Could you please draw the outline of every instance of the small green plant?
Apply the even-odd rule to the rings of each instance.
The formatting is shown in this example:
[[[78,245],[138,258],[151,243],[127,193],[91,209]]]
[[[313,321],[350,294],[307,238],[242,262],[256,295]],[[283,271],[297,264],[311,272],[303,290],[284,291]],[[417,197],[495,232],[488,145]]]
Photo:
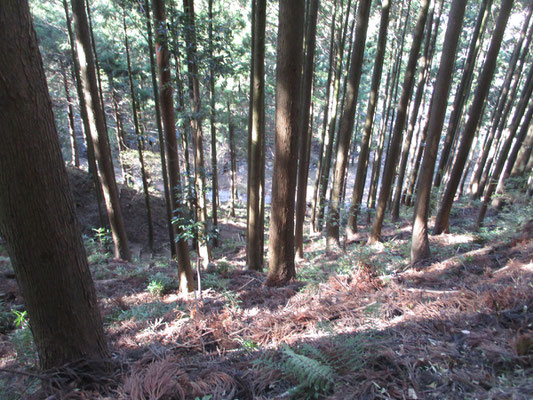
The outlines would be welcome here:
[[[112,323],[134,319],[139,322],[146,321],[153,321],[164,316],[167,313],[175,309],[180,309],[179,305],[175,302],[171,303],[165,303],[158,301],[154,302],[144,303],[127,310],[118,309],[109,316],[106,319],[108,323]]]
[[[177,283],[175,279],[168,275],[160,272],[157,272],[151,279],[147,287],[148,292],[155,296],[160,296],[165,294],[169,292],[174,289],[177,289]]]
[[[112,239],[110,230],[104,227],[101,227],[97,228],[93,228],[92,231],[94,232],[94,236],[100,246],[100,247],[103,251],[104,249],[108,250],[112,242]]]
[[[161,296],[164,292],[164,287],[162,282],[157,280],[153,280],[151,281],[150,281],[147,287],[148,292],[153,295],[156,296]]]
[[[220,290],[224,290],[228,287],[229,281],[228,279],[222,278],[217,275],[219,274],[213,273],[204,273],[206,274],[202,275],[201,281],[202,285],[203,288],[207,289],[211,288],[215,290],[219,289]]]
[[[34,342],[26,311],[11,310],[15,316],[14,323],[17,328],[14,332],[10,334],[11,341],[17,354],[17,359],[21,364],[28,365],[34,365],[37,359]]]

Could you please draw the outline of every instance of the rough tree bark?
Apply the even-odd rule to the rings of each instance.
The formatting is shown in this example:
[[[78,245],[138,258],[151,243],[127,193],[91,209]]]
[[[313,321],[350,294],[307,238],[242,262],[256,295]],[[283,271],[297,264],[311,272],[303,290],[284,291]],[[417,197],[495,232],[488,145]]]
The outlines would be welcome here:
[[[354,123],[357,100],[361,75],[364,52],[371,5],[371,0],[360,0],[358,7],[357,22],[354,45],[349,74],[347,78],[349,82],[347,90],[346,101],[346,105],[341,118],[338,139],[338,148],[336,156],[336,167],[334,172],[332,189],[331,192],[327,225],[327,238],[328,244],[339,244],[339,228],[340,223],[339,214],[340,200],[342,192],[342,186],[346,169],[347,160]]]
[[[173,208],[174,216],[177,220],[176,226],[176,233],[179,282],[179,290],[183,293],[194,290],[194,274],[190,263],[189,250],[187,242],[183,235],[182,225],[185,219],[186,211],[182,202],[183,197],[181,187],[175,123],[169,59],[166,17],[165,4],[164,0],[153,0],[152,4],[156,37],[156,56],[158,68],[160,105],[162,118],[166,141],[166,148],[169,178],[170,192]]]
[[[13,267],[31,322],[31,329],[38,353],[40,367],[45,370],[83,359],[94,359],[101,367],[109,354],[90,272],[60,147],[42,62],[27,1],[5,0],[0,8],[0,53],[9,56],[0,58],[0,118],[2,122],[2,143],[0,150],[0,233],[5,240]]]
[[[297,154],[300,99],[300,79],[302,64],[303,18],[304,0],[280,0],[278,35],[278,46],[276,76],[276,119],[275,154],[273,172],[269,253],[269,271],[265,284],[271,286],[284,284],[295,278],[294,249],[294,200],[296,184],[296,165],[297,159],[292,155]]]
[[[440,64],[432,96],[427,138],[417,189],[417,195],[414,212],[411,248],[411,261],[414,264],[430,256],[427,224],[429,212],[431,186],[438,150],[438,146],[445,117],[447,104],[453,73],[457,47],[462,26],[467,0],[453,0],[449,15],[447,28],[444,41]]]
[[[95,65],[92,52],[85,5],[83,0],[72,0],[72,8],[76,32],[77,53],[80,61],[80,72],[85,100],[88,109],[89,133],[94,145],[96,159],[98,164],[100,181],[102,188],[115,249],[115,257],[130,261],[131,256],[123,220],[119,197],[109,145],[102,107],[98,93]]]

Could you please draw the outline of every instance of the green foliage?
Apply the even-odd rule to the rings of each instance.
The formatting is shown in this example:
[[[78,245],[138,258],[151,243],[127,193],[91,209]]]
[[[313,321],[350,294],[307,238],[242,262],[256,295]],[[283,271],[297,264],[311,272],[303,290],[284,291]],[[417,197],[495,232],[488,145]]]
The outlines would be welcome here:
[[[174,289],[177,289],[177,283],[175,279],[165,273],[157,272],[151,279],[147,287],[148,292],[155,296],[160,296],[169,292]]]
[[[15,316],[14,322],[18,329],[17,329],[9,335],[16,352],[18,362],[25,365],[35,365],[37,359],[35,346],[26,311],[22,311],[12,310],[12,312]]]
[[[175,309],[180,309],[178,302],[169,303],[165,303],[158,301],[154,301],[156,302],[144,303],[127,310],[118,309],[117,311],[108,316],[107,321],[109,323],[124,321],[133,319],[139,322],[148,321],[152,321],[163,316],[167,313]]]
[[[202,287],[206,289],[213,288],[211,289],[218,290],[224,290],[228,287],[229,281],[228,279],[222,278],[217,275],[219,274],[213,273],[207,273],[203,275],[202,274],[201,280],[202,278]]]

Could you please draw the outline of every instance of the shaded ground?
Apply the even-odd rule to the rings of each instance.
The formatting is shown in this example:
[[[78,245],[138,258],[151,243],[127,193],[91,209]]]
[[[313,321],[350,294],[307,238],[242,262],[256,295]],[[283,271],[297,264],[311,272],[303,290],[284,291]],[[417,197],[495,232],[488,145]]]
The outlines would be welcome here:
[[[187,298],[176,295],[175,267],[162,255],[128,264],[113,262],[105,244],[89,237],[86,241],[107,335],[115,363],[120,367],[110,381],[100,382],[96,389],[82,385],[81,380],[63,391],[51,391],[55,398],[84,399],[110,398],[131,399],[266,399],[305,398],[366,399],[533,399],[533,235],[532,204],[521,202],[499,215],[490,213],[486,228],[474,233],[469,231],[477,204],[454,208],[452,234],[431,237],[432,259],[422,269],[414,270],[408,264],[410,227],[408,215],[397,224],[385,226],[384,243],[376,246],[365,246],[366,231],[362,226],[359,239],[347,243],[345,252],[326,251],[323,237],[313,236],[306,241],[307,260],[298,265],[298,281],[284,288],[264,288],[265,274],[244,270],[244,210],[238,209],[238,221],[227,220],[228,210],[222,211],[221,247],[215,251],[215,266],[200,273],[202,290]],[[36,374],[31,343],[13,323],[6,323],[0,338],[0,368]],[[27,376],[21,373],[0,372],[0,399],[45,398],[38,382],[54,382],[56,375]],[[6,278],[0,281],[0,298],[4,303],[3,310],[22,309],[5,251],[0,251],[0,267]],[[142,196],[122,189],[127,225],[142,222]],[[144,229],[142,225],[130,234],[142,243]],[[165,241],[164,225],[159,227],[160,243]],[[86,229],[90,228],[90,218],[82,219]],[[78,209],[92,209],[86,203]],[[94,208],[91,218],[98,218]]]

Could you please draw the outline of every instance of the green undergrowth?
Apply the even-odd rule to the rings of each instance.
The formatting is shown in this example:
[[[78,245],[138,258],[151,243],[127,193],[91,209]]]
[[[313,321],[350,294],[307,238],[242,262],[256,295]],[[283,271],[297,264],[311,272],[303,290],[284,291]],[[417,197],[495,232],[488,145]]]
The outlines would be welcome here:
[[[110,314],[106,318],[105,322],[111,325],[122,321],[133,320],[140,322],[153,321],[164,316],[166,314],[174,310],[184,311],[182,307],[178,302],[165,303],[160,301],[152,301],[154,302],[143,303],[126,310],[118,307]]]

